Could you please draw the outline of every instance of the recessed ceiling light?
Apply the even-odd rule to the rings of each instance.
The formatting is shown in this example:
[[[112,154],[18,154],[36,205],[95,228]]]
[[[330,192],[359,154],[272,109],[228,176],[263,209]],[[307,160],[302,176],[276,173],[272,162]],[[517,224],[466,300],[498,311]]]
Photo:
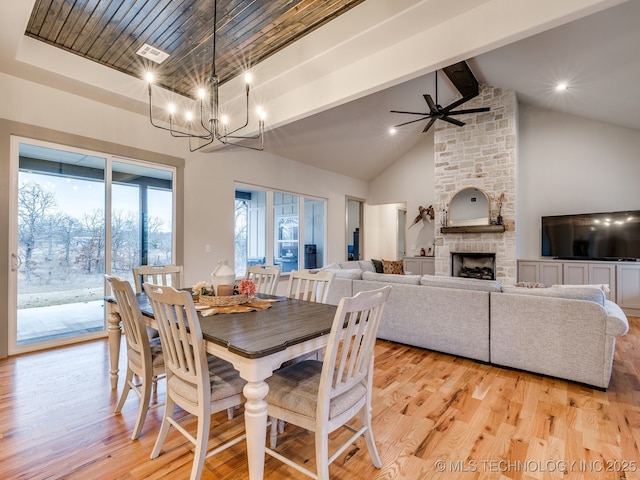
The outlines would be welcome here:
[[[558,83],[555,88],[558,91],[563,91],[568,89],[568,87],[567,83],[561,82],[563,83]]]
[[[398,132],[397,131],[396,128],[392,127],[390,128],[389,129],[389,134],[394,135]]]

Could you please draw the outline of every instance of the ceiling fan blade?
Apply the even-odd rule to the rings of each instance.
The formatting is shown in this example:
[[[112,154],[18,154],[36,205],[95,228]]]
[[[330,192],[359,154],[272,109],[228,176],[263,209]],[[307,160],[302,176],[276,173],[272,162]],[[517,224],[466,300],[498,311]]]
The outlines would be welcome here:
[[[431,117],[427,115],[422,118],[405,122],[394,126],[395,128],[399,127],[424,120]]]
[[[447,76],[462,96],[463,98],[476,96],[479,92],[479,84],[473,73],[466,62],[467,61],[462,61],[442,69]]]
[[[461,127],[465,125],[465,123],[460,121],[456,119],[451,118],[447,116],[443,116],[441,119],[447,122]]]
[[[423,130],[423,133],[428,131],[430,127],[434,124],[437,118],[433,117],[432,117],[428,124],[427,124]]]
[[[437,107],[432,98],[429,94],[424,94],[423,96],[429,107],[430,111],[431,114],[438,113],[438,111]]]
[[[449,113],[452,110],[470,100],[476,96],[478,95],[472,95],[474,96],[467,97],[463,97],[453,102],[445,107],[442,111],[445,114]]]
[[[406,114],[415,115],[419,115],[426,116],[430,115],[430,112],[416,112],[402,111],[392,110],[389,112],[394,113]]]
[[[490,107],[482,107],[480,108],[476,108],[460,110],[452,111],[448,112],[447,115],[456,115],[472,113],[477,113],[490,111]]]

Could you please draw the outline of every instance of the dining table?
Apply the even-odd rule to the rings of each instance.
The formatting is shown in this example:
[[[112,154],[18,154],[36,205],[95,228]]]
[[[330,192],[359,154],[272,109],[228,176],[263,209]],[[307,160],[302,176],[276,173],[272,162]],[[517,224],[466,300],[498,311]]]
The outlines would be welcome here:
[[[270,306],[266,308],[232,313],[219,313],[208,316],[206,311],[197,311],[207,352],[231,363],[246,382],[243,392],[246,399],[244,411],[249,476],[250,480],[261,480],[264,475],[265,448],[267,424],[267,404],[265,398],[269,389],[266,379],[285,362],[320,349],[326,346],[337,307],[333,305],[259,294],[255,297],[269,302]],[[106,301],[110,358],[110,378],[112,389],[118,388],[118,366],[122,331],[120,318],[114,297],[106,296]],[[145,294],[141,293],[137,297],[143,315],[149,326],[155,327],[153,311]]]

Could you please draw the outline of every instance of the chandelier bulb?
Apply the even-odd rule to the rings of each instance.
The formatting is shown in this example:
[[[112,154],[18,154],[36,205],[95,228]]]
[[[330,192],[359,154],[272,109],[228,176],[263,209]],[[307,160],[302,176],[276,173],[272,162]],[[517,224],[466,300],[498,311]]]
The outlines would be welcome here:
[[[221,119],[222,124],[226,126],[228,123],[228,116],[224,115],[223,116],[222,114]]]
[[[168,109],[170,116],[173,116],[175,112],[175,105],[173,104],[169,104]]]
[[[149,71],[147,71],[145,77],[146,81],[150,84],[153,83],[154,78],[152,73]]]
[[[246,84],[250,84],[252,80],[252,76],[250,72],[246,72],[244,77],[245,81]]]
[[[200,99],[204,99],[206,95],[205,89],[201,88],[198,91],[198,95]]]

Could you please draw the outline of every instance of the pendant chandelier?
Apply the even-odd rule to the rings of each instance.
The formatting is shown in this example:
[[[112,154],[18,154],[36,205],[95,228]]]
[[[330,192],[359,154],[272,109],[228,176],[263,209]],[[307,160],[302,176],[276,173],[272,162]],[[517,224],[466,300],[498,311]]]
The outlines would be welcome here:
[[[211,77],[207,80],[209,84],[206,88],[199,88],[197,104],[199,111],[198,116],[190,111],[184,112],[184,119],[181,123],[177,118],[177,113],[173,105],[168,105],[169,120],[168,127],[160,124],[153,118],[153,110],[152,93],[153,75],[147,71],[146,78],[148,85],[149,107],[149,121],[155,127],[167,131],[175,138],[188,138],[190,151],[195,152],[217,141],[225,145],[230,145],[262,151],[264,144],[264,111],[258,107],[258,132],[253,135],[240,135],[240,131],[248,127],[250,120],[249,110],[250,98],[250,74],[245,74],[246,108],[245,122],[241,126],[231,129],[227,125],[228,121],[227,117],[219,114],[219,79],[216,73],[216,50],[217,0],[214,0],[212,69]]]

